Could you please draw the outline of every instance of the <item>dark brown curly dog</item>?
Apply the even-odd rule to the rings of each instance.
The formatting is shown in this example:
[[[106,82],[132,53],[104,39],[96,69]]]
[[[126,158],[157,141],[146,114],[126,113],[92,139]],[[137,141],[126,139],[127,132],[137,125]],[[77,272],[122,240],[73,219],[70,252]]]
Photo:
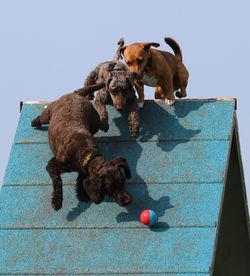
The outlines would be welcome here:
[[[70,172],[75,171],[79,173],[76,184],[76,190],[77,196],[80,201],[88,201],[89,199],[98,204],[102,202],[105,195],[112,197],[119,205],[123,206],[129,204],[132,199],[131,195],[125,190],[125,179],[131,177],[129,166],[124,158],[120,157],[108,162],[100,153],[97,145],[92,136],[101,128],[99,115],[89,100],[85,96],[105,86],[103,83],[85,87],[74,92],[63,96],[49,105],[42,114],[32,121],[32,127],[39,127],[43,124],[49,124],[48,135],[49,143],[54,156],[48,163],[46,168],[52,180],[53,186],[52,201],[52,205],[55,210],[59,210],[62,206],[63,196],[63,192],[61,174],[65,172]]]

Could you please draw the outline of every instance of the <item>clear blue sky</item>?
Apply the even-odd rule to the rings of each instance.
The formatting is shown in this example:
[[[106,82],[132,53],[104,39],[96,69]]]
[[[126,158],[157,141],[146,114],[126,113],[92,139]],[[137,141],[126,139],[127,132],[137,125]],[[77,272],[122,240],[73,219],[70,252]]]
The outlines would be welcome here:
[[[52,100],[64,94],[82,86],[84,78],[98,63],[112,58],[119,38],[124,35],[126,43],[138,41],[154,41],[164,44],[163,40],[164,36],[172,36],[178,41],[182,48],[185,63],[190,72],[190,79],[188,87],[188,98],[226,97],[238,97],[238,118],[241,142],[241,147],[248,195],[250,199],[250,144],[249,117],[250,88],[248,84],[250,77],[250,1],[220,1],[216,0],[204,1],[165,1],[129,0],[125,1],[111,0],[80,0],[67,1],[63,0],[1,0],[0,5],[0,86],[1,103],[0,184],[3,177],[19,117],[19,101],[24,100]],[[152,89],[146,89],[146,98],[152,98],[153,93]]]

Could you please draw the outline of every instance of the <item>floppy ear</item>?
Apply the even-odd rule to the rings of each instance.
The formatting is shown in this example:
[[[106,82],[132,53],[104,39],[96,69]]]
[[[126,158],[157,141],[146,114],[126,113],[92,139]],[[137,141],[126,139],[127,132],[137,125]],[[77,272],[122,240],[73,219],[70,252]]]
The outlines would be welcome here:
[[[95,203],[98,204],[102,202],[104,198],[105,193],[104,192],[103,184],[101,178],[96,175],[89,175],[83,182],[83,186],[90,199]]]
[[[155,42],[151,42],[149,43],[145,43],[144,46],[144,50],[148,52],[151,46],[158,48],[160,45],[160,44]]]
[[[116,158],[112,161],[110,162],[114,165],[118,167],[122,175],[124,175],[125,172],[125,177],[129,179],[130,177],[131,179],[131,172],[127,162],[125,158],[121,157],[118,157]]]

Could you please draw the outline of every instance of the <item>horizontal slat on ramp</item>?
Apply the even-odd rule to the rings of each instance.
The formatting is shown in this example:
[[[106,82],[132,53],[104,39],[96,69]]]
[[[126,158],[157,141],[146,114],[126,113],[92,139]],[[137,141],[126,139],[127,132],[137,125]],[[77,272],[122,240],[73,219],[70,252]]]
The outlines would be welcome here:
[[[71,273],[96,274],[101,273],[105,274],[112,273],[141,273],[146,272],[151,273],[184,272],[195,273],[208,273],[208,268],[211,263],[215,234],[215,228],[182,228],[166,229],[166,232],[162,231],[153,231],[147,228],[139,229],[115,229],[61,230],[0,230],[0,255],[1,273],[44,273],[48,274],[53,273]]]
[[[108,160],[118,156],[122,156],[126,158],[131,169],[132,177],[128,182],[141,183],[148,183],[205,182],[222,182],[224,178],[229,142],[230,141],[204,141],[174,142],[162,143],[160,142],[156,144],[151,142],[142,143],[128,142],[104,142],[100,143],[100,151]],[[50,183],[49,177],[45,170],[48,161],[52,155],[48,144],[14,144],[8,164],[4,180],[5,185],[16,183],[17,184],[33,184]],[[75,174],[66,174],[65,183],[74,183],[75,179]]]
[[[139,111],[141,128],[139,136],[139,139],[143,141],[148,140],[152,141],[159,140],[179,140],[202,139],[224,139],[230,136],[232,125],[232,121],[235,104],[235,101],[207,101],[202,100],[198,101],[177,101],[173,107],[168,106],[163,102],[146,101],[144,107]],[[16,143],[25,142],[47,142],[47,131],[33,129],[30,122],[44,110],[44,104],[24,104],[22,111],[21,118],[17,130],[15,140]],[[101,131],[96,135],[102,139],[115,140],[127,140],[136,141],[131,136],[128,127],[127,116],[116,111],[114,107],[108,106],[110,128],[107,134]],[[46,127],[42,129],[47,130]]]
[[[79,203],[75,195],[74,186],[64,186],[64,197],[63,206],[61,210],[57,212],[53,210],[50,203],[52,188],[51,186],[4,186],[0,195],[0,229],[11,228],[99,228],[121,228],[144,227],[139,221],[140,213],[145,209],[153,209],[157,214],[159,218],[159,222],[158,227],[189,227],[195,226],[210,227],[215,226],[218,216],[222,186],[221,184],[182,184],[148,185],[140,184],[134,185],[130,184],[129,189],[133,197],[133,202],[126,208],[120,206],[114,202],[108,201],[108,199],[99,205],[87,203]]]

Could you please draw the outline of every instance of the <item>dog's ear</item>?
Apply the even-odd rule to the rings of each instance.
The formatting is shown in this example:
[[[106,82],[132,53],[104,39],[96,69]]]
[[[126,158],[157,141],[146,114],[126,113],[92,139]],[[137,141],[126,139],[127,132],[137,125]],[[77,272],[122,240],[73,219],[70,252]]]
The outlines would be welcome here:
[[[130,177],[131,179],[131,172],[126,159],[122,157],[119,157],[115,158],[115,159],[111,161],[111,164],[118,167],[122,175],[126,174],[125,175],[125,177],[129,179]]]
[[[102,202],[104,198],[105,194],[103,184],[103,182],[101,178],[94,174],[95,175],[89,175],[83,182],[83,186],[90,199],[95,203],[98,204]]]
[[[158,48],[160,45],[159,43],[153,42],[148,42],[150,43],[145,43],[144,45],[144,49],[147,53],[148,52],[151,46]]]

